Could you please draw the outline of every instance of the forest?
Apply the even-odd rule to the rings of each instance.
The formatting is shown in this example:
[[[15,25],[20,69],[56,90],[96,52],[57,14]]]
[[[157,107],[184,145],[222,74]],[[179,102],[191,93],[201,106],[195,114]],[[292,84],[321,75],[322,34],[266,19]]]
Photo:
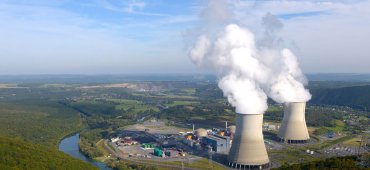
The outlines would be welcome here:
[[[33,91],[29,89],[27,93],[33,93],[29,96],[24,95],[25,89],[8,89],[0,90],[0,96],[12,96],[8,98],[1,98],[0,105],[0,169],[82,169],[97,169],[89,164],[71,157],[58,150],[58,144],[61,139],[66,136],[82,129],[86,126],[86,122],[82,119],[82,115],[72,109],[63,106],[56,101],[44,98],[56,98],[57,89],[53,90],[37,89]]]
[[[313,98],[310,102],[316,104],[322,104],[335,105],[348,106],[354,108],[366,110],[370,110],[370,85],[357,85],[349,87],[331,88],[323,88],[313,89],[311,90]]]
[[[13,137],[20,137],[26,141],[41,144],[55,148],[60,140],[65,136],[81,129],[85,126],[83,120],[78,112],[76,112],[57,103],[43,100],[26,100],[28,101],[5,102],[0,102],[0,134]]]
[[[53,148],[47,147],[42,145],[36,144],[29,142],[25,142],[19,138],[17,139],[5,137],[0,137],[0,169],[5,170],[35,169],[40,170],[51,170],[49,169],[60,170],[72,169],[77,170],[92,170],[97,169],[89,164],[73,158]]]

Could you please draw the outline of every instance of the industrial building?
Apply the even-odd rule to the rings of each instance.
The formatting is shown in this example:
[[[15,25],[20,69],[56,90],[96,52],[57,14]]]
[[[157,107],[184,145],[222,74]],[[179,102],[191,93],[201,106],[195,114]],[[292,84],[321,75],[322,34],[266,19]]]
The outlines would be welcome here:
[[[279,137],[281,141],[283,141],[287,143],[304,143],[308,141],[310,139],[305,119],[305,111],[306,103],[304,102],[292,102],[290,103],[286,103],[284,106],[284,116],[282,122],[282,123],[279,129],[278,136]]]
[[[195,146],[194,145],[194,141],[192,140],[190,140],[185,138],[181,140],[183,141],[182,142],[187,145],[191,147]]]
[[[231,147],[228,156],[229,166],[233,168],[242,169],[260,169],[265,168],[269,166],[269,160],[266,149],[264,141],[262,132],[263,114],[236,114],[236,128]]]
[[[229,150],[230,146],[230,138],[228,136],[214,135],[208,135],[210,136],[206,136],[202,137],[202,144],[205,146],[209,146],[211,147],[213,151],[218,152],[227,152]]]
[[[161,147],[164,148],[177,148],[177,141],[173,140],[167,140],[165,141],[164,141],[161,143]]]

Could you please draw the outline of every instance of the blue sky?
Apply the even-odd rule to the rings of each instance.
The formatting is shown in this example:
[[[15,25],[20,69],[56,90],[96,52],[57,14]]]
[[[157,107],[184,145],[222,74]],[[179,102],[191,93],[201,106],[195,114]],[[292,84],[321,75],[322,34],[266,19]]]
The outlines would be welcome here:
[[[71,0],[0,0],[0,74],[109,74],[132,73],[198,73],[204,71],[193,65],[187,57],[186,32],[200,25],[199,13],[208,3],[204,0],[83,0],[79,1]],[[353,72],[370,73],[370,59],[368,47],[370,43],[370,1],[242,1],[234,0],[229,2],[233,7],[234,21],[258,33],[261,17],[268,12],[278,16],[285,26],[281,32],[287,47],[291,47],[298,57],[305,72]]]

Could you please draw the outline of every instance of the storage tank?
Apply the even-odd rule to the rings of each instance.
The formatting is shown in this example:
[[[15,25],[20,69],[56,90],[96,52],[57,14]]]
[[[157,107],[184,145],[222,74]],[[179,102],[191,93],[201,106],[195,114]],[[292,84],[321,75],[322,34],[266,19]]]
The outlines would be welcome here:
[[[230,151],[228,156],[229,166],[233,168],[240,169],[263,169],[269,166],[269,160],[263,138],[262,129],[263,118],[263,114],[236,114],[236,128],[234,137]]]
[[[309,137],[308,130],[306,125],[305,116],[305,111],[306,103],[304,102],[292,102],[290,103],[285,103],[284,106],[284,116],[281,125],[279,129],[278,136],[281,140],[287,143],[303,143],[307,142],[310,138]]]

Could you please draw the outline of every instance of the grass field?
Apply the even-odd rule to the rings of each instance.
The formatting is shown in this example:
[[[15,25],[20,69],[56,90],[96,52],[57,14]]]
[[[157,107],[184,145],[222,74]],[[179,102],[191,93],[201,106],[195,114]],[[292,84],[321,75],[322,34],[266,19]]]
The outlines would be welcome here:
[[[327,129],[332,131],[335,132],[342,132],[344,130],[345,124],[343,121],[339,120],[334,120],[335,122],[335,127],[326,127]]]
[[[141,104],[142,102],[137,100],[123,99],[106,99],[107,101],[111,101],[122,104],[132,105]]]
[[[168,99],[166,98],[172,99],[187,100],[194,100],[198,99],[198,97],[186,95],[180,95],[168,94],[170,95],[158,96],[151,96],[154,98],[159,98]]]
[[[122,110],[136,114],[140,112],[143,112],[148,110],[152,110],[156,112],[160,111],[159,110],[157,107],[150,105],[144,104],[143,102],[135,100],[123,99],[110,99],[106,101],[112,101],[118,103],[120,103],[114,107],[118,110]]]
[[[195,95],[196,91],[195,88],[186,88],[181,90],[184,92],[188,95]]]
[[[188,105],[199,104],[199,102],[189,101],[185,101],[175,100],[177,101],[173,101],[173,103],[167,105],[171,107],[181,105]]]
[[[273,159],[279,162],[279,164],[290,163],[299,163],[305,161],[311,161],[318,160],[318,158],[316,158],[310,155],[299,149],[287,149],[285,150],[278,150],[270,151],[269,154],[270,159]]]
[[[348,140],[353,138],[353,136],[349,135],[348,136],[344,136],[334,140],[329,140],[317,145],[314,145],[313,148],[317,149],[321,149],[337,144]]]
[[[185,161],[183,163],[179,161],[161,161],[145,160],[141,160],[141,163],[144,165],[158,164],[155,166],[158,167],[160,169],[172,169],[170,168],[166,168],[165,166],[168,165],[177,166],[180,168],[181,168],[183,164],[184,167],[200,169],[205,170],[225,170],[225,168],[224,167],[219,165],[216,163],[214,163],[210,164],[209,160],[205,158],[200,158],[200,159],[193,162],[187,163],[189,162]],[[130,163],[130,161],[129,160],[125,160],[122,162],[126,162]],[[163,167],[159,166],[162,164],[164,165]],[[133,161],[137,164],[138,163],[137,161]]]
[[[201,159],[196,161],[190,164],[188,164],[188,167],[194,168],[205,169],[220,170],[224,170],[225,168],[215,163],[212,163],[210,164],[208,159],[204,158]]]
[[[358,147],[360,144],[361,138],[360,137],[356,137],[354,138],[353,138],[343,142],[343,145],[354,147]]]

